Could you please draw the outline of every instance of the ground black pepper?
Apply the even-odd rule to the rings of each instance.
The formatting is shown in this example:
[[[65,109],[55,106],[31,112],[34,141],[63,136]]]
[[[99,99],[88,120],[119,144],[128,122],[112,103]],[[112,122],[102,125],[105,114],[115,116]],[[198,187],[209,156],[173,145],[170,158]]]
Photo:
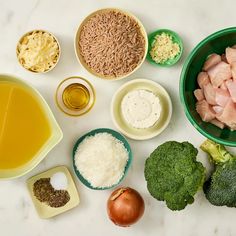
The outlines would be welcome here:
[[[48,202],[48,205],[55,208],[63,206],[67,203],[70,199],[69,193],[65,190],[55,190],[54,193]]]
[[[64,206],[70,200],[70,196],[67,190],[55,190],[52,186],[50,182],[50,178],[41,178],[34,183],[33,187],[33,191],[35,196],[40,202],[44,202],[45,203],[51,207],[56,208]]]

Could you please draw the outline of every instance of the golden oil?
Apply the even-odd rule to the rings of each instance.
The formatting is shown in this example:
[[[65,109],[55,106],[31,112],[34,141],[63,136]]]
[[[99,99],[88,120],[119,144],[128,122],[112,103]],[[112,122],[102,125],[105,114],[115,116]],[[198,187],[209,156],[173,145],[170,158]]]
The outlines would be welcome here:
[[[90,99],[90,95],[89,91],[83,84],[77,83],[73,83],[66,87],[63,92],[62,97],[64,105],[69,109],[76,110],[81,110],[85,108],[89,103]]]

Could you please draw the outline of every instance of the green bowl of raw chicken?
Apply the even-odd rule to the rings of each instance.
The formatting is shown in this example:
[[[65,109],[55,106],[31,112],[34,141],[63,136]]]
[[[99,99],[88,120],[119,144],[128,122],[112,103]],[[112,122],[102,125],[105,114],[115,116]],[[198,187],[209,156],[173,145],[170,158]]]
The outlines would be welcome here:
[[[180,84],[180,98],[184,108],[186,116],[193,126],[203,135],[209,139],[227,146],[236,146],[236,131],[232,131],[226,127],[222,129],[210,123],[202,121],[200,116],[196,110],[196,103],[197,101],[194,95],[194,90],[200,87],[198,86],[197,78],[198,74],[202,71],[203,66],[206,60],[211,54],[215,53],[220,55],[224,54],[227,47],[231,47],[236,44],[236,26],[231,28],[221,30],[212,34],[199,43],[192,51],[188,57],[185,62],[181,73]],[[235,110],[236,108],[236,102],[235,104]]]

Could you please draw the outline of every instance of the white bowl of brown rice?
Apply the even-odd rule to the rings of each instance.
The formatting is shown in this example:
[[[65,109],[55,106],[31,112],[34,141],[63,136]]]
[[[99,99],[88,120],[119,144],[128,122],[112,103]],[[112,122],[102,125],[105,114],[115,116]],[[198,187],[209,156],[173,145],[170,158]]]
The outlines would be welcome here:
[[[87,16],[80,25],[75,36],[75,50],[77,58],[81,65],[89,72],[94,75],[103,79],[114,80],[122,79],[128,76],[138,69],[145,60],[148,48],[148,40],[146,30],[142,24],[133,14],[116,8],[104,8],[96,11]]]

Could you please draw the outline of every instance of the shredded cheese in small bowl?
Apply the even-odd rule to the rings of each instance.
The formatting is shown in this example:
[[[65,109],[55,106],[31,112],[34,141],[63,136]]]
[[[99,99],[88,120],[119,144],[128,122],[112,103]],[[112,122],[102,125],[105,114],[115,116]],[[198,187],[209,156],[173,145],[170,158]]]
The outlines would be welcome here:
[[[162,66],[171,66],[178,62],[182,54],[183,48],[183,44],[181,39],[178,34],[170,30],[164,29],[163,29],[155,31],[148,36],[149,40],[149,47],[148,51],[147,58],[152,64],[156,64]]]
[[[53,69],[56,65],[59,59],[60,55],[60,48],[59,43],[55,36],[48,32],[43,30],[33,30],[23,35],[19,41],[17,45],[16,53],[19,62],[23,67],[29,71],[37,73],[44,73],[49,71]]]

